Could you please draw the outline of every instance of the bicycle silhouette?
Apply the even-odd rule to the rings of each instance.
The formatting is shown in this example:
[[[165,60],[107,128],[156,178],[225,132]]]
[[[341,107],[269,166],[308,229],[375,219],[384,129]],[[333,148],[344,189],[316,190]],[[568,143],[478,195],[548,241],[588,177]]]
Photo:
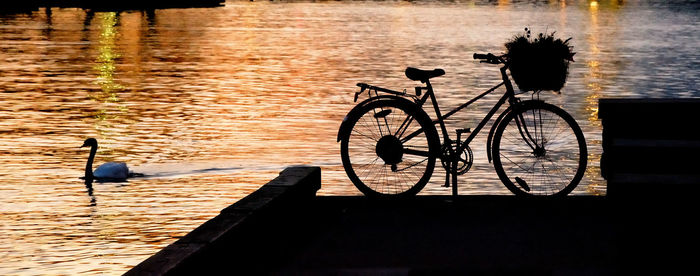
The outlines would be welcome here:
[[[503,65],[500,69],[502,82],[443,115],[440,110],[430,80],[445,74],[443,69],[424,70],[408,67],[405,72],[407,78],[426,84],[415,88],[415,95],[358,82],[360,91],[355,94],[355,103],[366,90],[369,97],[355,106],[345,117],[339,129],[338,140],[341,144],[341,155],[343,166],[352,183],[364,194],[371,197],[391,197],[412,196],[418,193],[431,178],[437,158],[446,172],[445,186],[449,187],[451,182],[453,196],[457,194],[457,176],[468,172],[473,162],[473,156],[469,144],[504,104],[508,104],[507,109],[496,118],[489,132],[486,145],[489,162],[492,161],[499,178],[510,191],[517,195],[560,196],[569,194],[578,184],[582,178],[587,164],[587,149],[583,133],[572,116],[560,108],[539,99],[539,91],[532,91],[532,99],[522,100],[517,97],[506,71],[510,63],[506,55],[498,56],[490,54],[474,54],[474,58],[486,63]],[[464,108],[493,92],[501,86],[505,86],[505,93],[472,132],[469,128],[457,129],[454,141],[446,129],[445,120]],[[422,108],[430,98],[437,120],[432,120]],[[439,125],[442,141],[435,125]],[[463,134],[469,135],[462,141]]]

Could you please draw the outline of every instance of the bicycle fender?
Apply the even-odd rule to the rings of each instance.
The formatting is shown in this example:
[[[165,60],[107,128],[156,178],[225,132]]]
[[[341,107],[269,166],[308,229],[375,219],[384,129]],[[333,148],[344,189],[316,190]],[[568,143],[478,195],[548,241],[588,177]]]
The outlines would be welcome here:
[[[337,137],[337,142],[341,142],[342,138],[348,136],[349,132],[351,131],[351,127],[348,122],[348,119],[360,112],[360,110],[363,106],[375,101],[384,100],[392,100],[407,101],[413,104],[415,103],[405,98],[393,95],[382,95],[375,97],[369,98],[359,103],[352,108],[344,118],[340,126]]]
[[[490,164],[493,158],[491,149],[492,147],[492,142],[495,131],[498,127],[505,116],[513,111],[513,109],[534,102],[544,103],[544,101],[538,100],[528,100],[526,101],[518,102],[517,104],[508,106],[506,110],[498,116],[491,128],[489,132],[486,145],[487,147],[487,153],[488,161]]]

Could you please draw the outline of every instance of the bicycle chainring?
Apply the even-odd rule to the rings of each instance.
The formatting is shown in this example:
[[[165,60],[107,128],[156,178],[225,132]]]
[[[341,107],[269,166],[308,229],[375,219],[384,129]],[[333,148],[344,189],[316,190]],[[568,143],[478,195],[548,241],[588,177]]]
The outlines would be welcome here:
[[[456,172],[459,176],[469,171],[473,163],[473,154],[469,146],[465,146],[461,153],[459,155]],[[441,161],[443,168],[447,171],[452,171],[451,160],[454,160],[451,156],[450,151],[447,147],[447,144],[443,144],[441,151],[442,156]],[[452,147],[452,152],[456,151],[456,145],[453,141],[448,144]]]

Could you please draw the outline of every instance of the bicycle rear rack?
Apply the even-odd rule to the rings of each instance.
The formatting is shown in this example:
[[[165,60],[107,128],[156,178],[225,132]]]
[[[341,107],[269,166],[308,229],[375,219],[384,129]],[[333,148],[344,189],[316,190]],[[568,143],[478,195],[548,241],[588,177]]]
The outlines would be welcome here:
[[[416,96],[411,95],[407,93],[405,89],[402,91],[396,91],[376,86],[371,85],[364,83],[357,83],[357,86],[361,88],[361,90],[355,93],[354,98],[354,102],[357,102],[359,96],[367,90],[368,96],[370,98],[372,98],[372,92],[374,92],[374,97],[379,96],[379,92],[384,93],[405,97],[407,96],[412,98],[414,101],[418,100]],[[416,87],[416,94],[420,97],[422,87]]]

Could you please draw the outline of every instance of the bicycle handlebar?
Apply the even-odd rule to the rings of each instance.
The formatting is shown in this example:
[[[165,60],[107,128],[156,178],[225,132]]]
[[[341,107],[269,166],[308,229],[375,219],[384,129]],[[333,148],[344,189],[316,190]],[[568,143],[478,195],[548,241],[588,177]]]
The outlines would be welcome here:
[[[498,64],[505,63],[501,56],[496,56],[491,53],[484,54],[474,53],[473,58],[476,59],[480,59],[482,63],[483,62],[493,64]]]
[[[489,53],[489,54],[484,54],[474,53],[473,58],[476,59],[488,59],[490,54],[492,56],[493,56],[493,55]]]

